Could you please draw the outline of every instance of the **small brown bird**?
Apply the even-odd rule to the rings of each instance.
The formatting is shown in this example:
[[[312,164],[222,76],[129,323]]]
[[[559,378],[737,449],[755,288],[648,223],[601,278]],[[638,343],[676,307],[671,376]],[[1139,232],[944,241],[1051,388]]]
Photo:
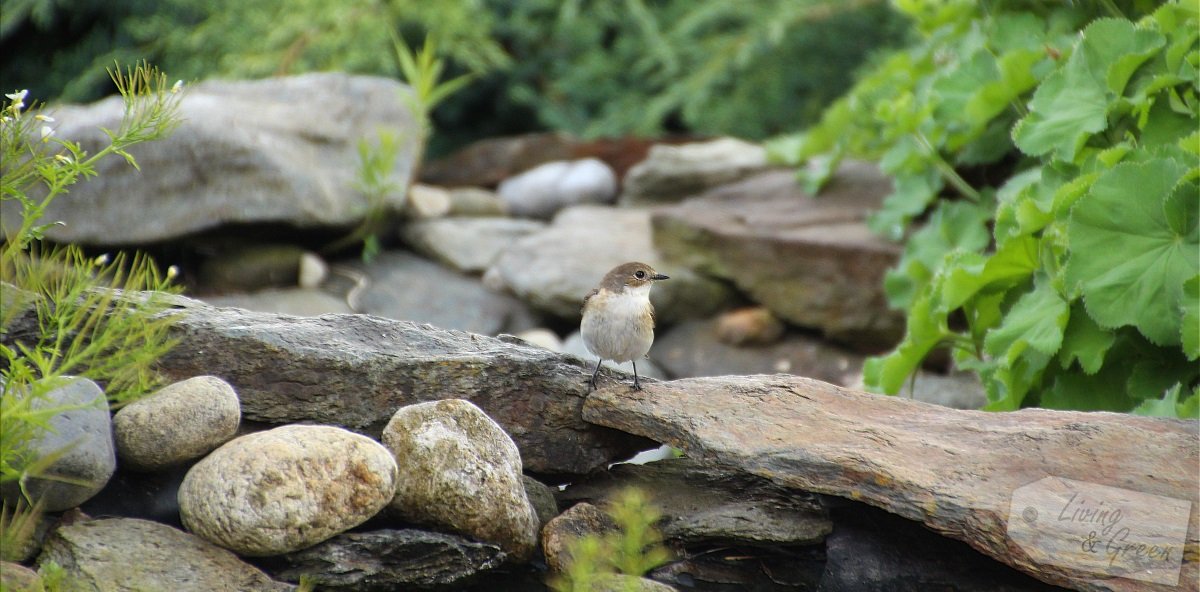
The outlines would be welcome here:
[[[653,281],[666,280],[670,277],[658,273],[648,265],[640,262],[631,262],[617,266],[605,275],[598,288],[594,289],[585,297],[582,309],[581,334],[587,349],[600,358],[589,382],[590,388],[594,390],[600,365],[607,359],[618,363],[632,361],[635,375],[633,389],[641,390],[635,361],[645,356],[653,343],[655,323],[654,309],[648,298]]]

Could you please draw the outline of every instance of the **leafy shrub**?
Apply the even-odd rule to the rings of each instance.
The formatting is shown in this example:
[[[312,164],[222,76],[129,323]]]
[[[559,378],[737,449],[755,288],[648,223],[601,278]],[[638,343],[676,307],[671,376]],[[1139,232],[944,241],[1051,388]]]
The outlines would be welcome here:
[[[162,2],[100,3],[86,0],[78,6],[39,4],[39,10],[6,10],[0,36],[18,57],[3,64],[4,76],[37,72],[22,64],[42,62],[31,57],[52,55],[74,78],[56,72],[36,94],[74,100],[94,99],[106,90],[85,66],[144,54],[185,80],[213,77],[257,78],[322,69],[393,76],[400,74],[391,47],[390,31],[397,26],[409,41],[433,35],[455,70],[488,74],[439,109],[438,126],[450,138],[549,128],[590,136],[659,133],[666,130],[759,137],[796,129],[815,120],[823,107],[851,85],[851,73],[871,50],[899,39],[898,21],[880,0],[770,0],[734,4],[721,0],[567,0],[458,0],[446,3],[414,0],[356,0],[332,3],[319,0],[166,0]],[[80,12],[88,14],[97,31],[68,36],[53,34],[75,22]],[[81,38],[81,46],[47,47],[50,39]]]
[[[824,114],[820,124],[801,137],[779,141],[774,153],[795,163],[822,154],[831,156],[808,177],[817,186],[843,155],[874,157],[894,179],[894,191],[869,223],[882,236],[906,240],[902,258],[884,282],[891,304],[907,310],[907,336],[891,354],[870,360],[864,372],[867,385],[894,395],[933,348],[951,347],[955,364],[978,373],[987,389],[990,409],[1005,410],[1026,406],[1107,410],[1196,417],[1198,411],[1200,260],[1200,169],[1198,16],[1195,4],[1171,2],[1156,8],[1137,1],[1124,6],[1130,21],[1115,4],[898,0],[895,5],[912,19],[922,40],[884,60]]]
[[[551,588],[559,592],[589,592],[597,587],[610,585],[614,574],[639,577],[668,560],[669,555],[655,526],[662,515],[641,490],[629,488],[619,492],[608,505],[607,511],[617,526],[617,531],[600,535],[589,534],[570,542],[567,551],[570,558],[566,571],[550,581]],[[631,585],[629,581],[622,582]]]

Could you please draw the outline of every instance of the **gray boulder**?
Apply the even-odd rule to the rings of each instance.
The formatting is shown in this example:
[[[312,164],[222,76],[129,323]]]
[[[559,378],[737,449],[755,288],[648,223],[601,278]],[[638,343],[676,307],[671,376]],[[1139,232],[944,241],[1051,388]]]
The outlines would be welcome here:
[[[405,320],[486,335],[517,331],[536,326],[532,313],[524,304],[509,295],[488,290],[480,280],[447,269],[429,260],[401,251],[388,251],[378,255],[368,264],[355,266],[367,279],[367,286],[353,303],[357,311],[398,320]]]
[[[217,449],[191,468],[178,491],[182,522],[189,530],[211,542],[246,556],[276,555],[305,548],[351,528],[374,516],[389,503],[396,486],[397,468],[391,454],[376,441],[332,426],[293,425],[242,436]]]
[[[624,189],[620,199],[622,204],[635,205],[647,205],[673,202],[719,185],[738,180],[767,167],[766,151],[763,147],[733,138],[721,138],[716,140],[678,145],[656,145],[651,148],[647,158],[630,169],[624,179]]]
[[[525,343],[511,336],[491,337],[363,315],[328,315],[312,318],[252,312],[236,308],[216,308],[186,297],[172,297],[170,314],[178,315],[170,334],[179,343],[159,361],[159,370],[171,381],[206,374],[218,376],[232,384],[240,396],[243,419],[270,424],[311,423],[336,425],[377,436],[399,406],[447,398],[468,398],[504,427],[520,448],[526,469],[546,475],[581,474],[653,446],[648,440],[585,423],[580,416],[590,371],[581,360]],[[13,316],[9,337],[35,334],[37,320],[30,307]],[[601,375],[612,381],[619,374],[602,368]]]
[[[116,458],[111,417],[106,396],[96,383],[85,378],[65,377],[63,382],[32,403],[32,410],[62,408],[48,420],[49,429],[42,431],[28,443],[33,459],[55,458],[41,471],[26,478],[25,488],[31,499],[44,503],[44,511],[57,512],[78,506],[102,490],[116,470]],[[12,506],[22,497],[20,488],[12,481],[0,487],[5,502]]]
[[[559,213],[548,228],[519,240],[503,253],[492,268],[504,286],[531,305],[568,320],[578,321],[583,298],[612,267],[631,261],[641,261],[670,276],[670,280],[657,283],[651,294],[659,322],[669,324],[684,319],[710,315],[731,303],[735,295],[725,284],[692,272],[688,267],[668,264],[654,247],[651,238],[650,213],[645,210],[623,209],[591,205],[571,207]]]
[[[500,198],[507,204],[509,212],[515,216],[548,219],[564,207],[586,203],[601,204],[611,203],[615,200],[617,191],[617,179],[611,168],[602,161],[594,158],[572,161],[561,161],[546,163],[507,179],[500,183],[497,192]]]
[[[524,489],[520,453],[510,437],[479,408],[465,400],[447,399],[403,407],[397,411],[382,433],[382,440],[402,469],[391,507],[408,520],[437,525],[501,547],[505,553],[518,560],[529,559],[536,545],[539,521]]]
[[[64,524],[53,531],[46,542],[38,563],[43,567],[52,561],[62,567],[75,587],[69,589],[106,591],[167,590],[174,592],[282,592],[294,590],[294,586],[274,581],[260,570],[242,561],[232,553],[197,537],[160,523],[130,518],[112,518]]]
[[[240,407],[237,394],[227,382],[212,376],[200,376],[172,384],[149,396],[129,404],[118,411],[113,418],[118,454],[124,466],[136,470],[153,471],[179,464],[200,457],[233,438],[236,434],[240,421]]]
[[[199,296],[203,301],[218,307],[235,307],[257,312],[286,314],[300,316],[319,316],[325,314],[343,314],[354,312],[344,297],[339,297],[317,288],[281,288],[262,290],[250,293],[225,294],[216,296]]]
[[[401,149],[392,173],[397,186],[407,186],[419,156],[417,125],[405,99],[411,90],[392,79],[329,72],[249,81],[206,81],[184,89],[180,107],[182,125],[168,138],[130,148],[142,171],[135,170],[119,157],[104,159],[97,167],[98,176],[71,188],[71,195],[54,200],[45,213],[46,220],[62,220],[67,224],[48,228],[47,237],[56,241],[97,245],[129,245],[163,241],[231,224],[282,224],[297,228],[343,229],[360,221],[371,208],[368,198],[355,188],[359,158],[357,144],[388,132],[401,140]],[[80,142],[84,149],[94,153],[108,141],[100,128],[119,129],[124,104],[115,96],[87,106],[61,106],[50,111],[58,120],[57,136]],[[0,206],[7,229],[19,222],[19,204],[9,200]],[[403,194],[388,195],[383,208],[398,212],[403,206]]]
[[[401,236],[412,249],[426,256],[437,260],[459,271],[471,273],[483,272],[497,259],[502,252],[518,239],[544,228],[545,224],[537,221],[499,217],[451,217],[438,219],[412,221],[401,227]]]

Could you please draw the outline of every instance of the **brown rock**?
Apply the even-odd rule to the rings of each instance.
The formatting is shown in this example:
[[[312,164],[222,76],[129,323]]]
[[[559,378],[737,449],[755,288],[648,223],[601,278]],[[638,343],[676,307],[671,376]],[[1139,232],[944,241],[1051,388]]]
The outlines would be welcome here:
[[[181,341],[161,362],[161,369],[169,378],[180,379],[204,373],[219,376],[235,387],[241,399],[243,419],[273,424],[302,422],[338,425],[377,436],[395,411],[403,405],[449,398],[468,398],[499,423],[518,445],[526,470],[550,474],[581,474],[649,447],[645,440],[585,423],[580,417],[589,369],[576,359],[537,347],[473,334],[363,315],[333,315],[305,318],[209,307],[192,299],[176,299],[180,319],[172,334]],[[25,322],[33,322],[22,317],[13,329],[19,335]],[[612,381],[620,375],[604,368],[600,371]]]
[[[687,321],[667,330],[657,339],[651,352],[655,359],[673,377],[686,377],[758,374],[783,372],[810,377],[845,386],[860,378],[863,357],[814,337],[798,333],[789,333],[776,343],[756,346],[732,346],[720,341],[718,331],[719,321],[710,320]]]
[[[716,334],[719,341],[729,345],[765,345],[777,342],[783,335],[785,327],[766,307],[744,307],[720,315],[717,319]]]
[[[569,546],[576,540],[587,535],[600,535],[617,530],[617,526],[611,517],[594,505],[587,503],[579,503],[548,522],[544,527],[541,534],[543,549],[547,564],[552,572],[564,573],[570,562]]]
[[[1010,520],[1010,511],[1019,490],[1051,477],[1124,490],[1126,499],[1147,494],[1189,505],[1184,548],[1173,547],[1178,558],[1200,545],[1200,468],[1193,461],[1200,453],[1196,422],[1115,414],[1029,409],[1008,413],[955,410],[898,398],[854,392],[807,378],[780,375],[686,379],[646,386],[642,392],[607,388],[590,395],[583,411],[586,420],[632,433],[652,436],[684,450],[689,456],[737,467],[785,486],[864,501],[915,521],[1044,581],[1081,590],[1182,590],[1197,580],[1199,563],[1194,558],[1185,560],[1178,581],[1183,587],[1141,582],[1136,572],[1091,571],[1059,565],[1061,557],[1079,553],[1082,538],[1058,536],[1051,523],[1036,548],[1019,545],[1009,535],[1038,521],[1038,513],[1025,510]],[[1151,522],[1129,520],[1139,533],[1180,529],[1182,524]],[[1062,491],[1048,491],[1048,501],[1068,502]],[[1156,509],[1142,502],[1139,513]]]
[[[628,170],[646,157],[652,146],[694,142],[700,138],[688,136],[675,136],[650,139],[631,137],[614,138],[582,141],[560,133],[538,133],[481,140],[446,157],[427,163],[421,172],[422,182],[458,187],[472,185],[495,187],[500,181],[546,162],[594,157],[603,161],[611,167],[619,178],[623,178]]]
[[[704,273],[729,280],[774,313],[799,326],[821,329],[830,337],[872,351],[884,350],[902,334],[902,316],[888,309],[882,288],[883,273],[896,262],[900,247],[873,236],[863,221],[890,190],[890,181],[869,164],[844,163],[834,183],[817,199],[798,187],[793,171],[766,172],[713,190],[677,205],[658,209],[653,217],[655,245],[665,258]]]

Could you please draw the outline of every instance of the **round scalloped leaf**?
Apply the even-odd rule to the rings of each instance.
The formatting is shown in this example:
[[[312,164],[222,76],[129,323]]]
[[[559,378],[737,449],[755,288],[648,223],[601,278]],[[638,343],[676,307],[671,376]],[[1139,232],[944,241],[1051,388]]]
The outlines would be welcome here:
[[[1195,216],[1200,198],[1193,183],[1176,184],[1186,172],[1186,166],[1174,159],[1159,158],[1140,163],[1122,163],[1099,176],[1088,192],[1073,207],[1068,229],[1069,255],[1066,271],[1068,286],[1078,286],[1089,314],[1104,328],[1133,325],[1151,342],[1161,345],[1179,344],[1181,333],[1179,308],[1183,297],[1183,282],[1200,271],[1200,237]]]

